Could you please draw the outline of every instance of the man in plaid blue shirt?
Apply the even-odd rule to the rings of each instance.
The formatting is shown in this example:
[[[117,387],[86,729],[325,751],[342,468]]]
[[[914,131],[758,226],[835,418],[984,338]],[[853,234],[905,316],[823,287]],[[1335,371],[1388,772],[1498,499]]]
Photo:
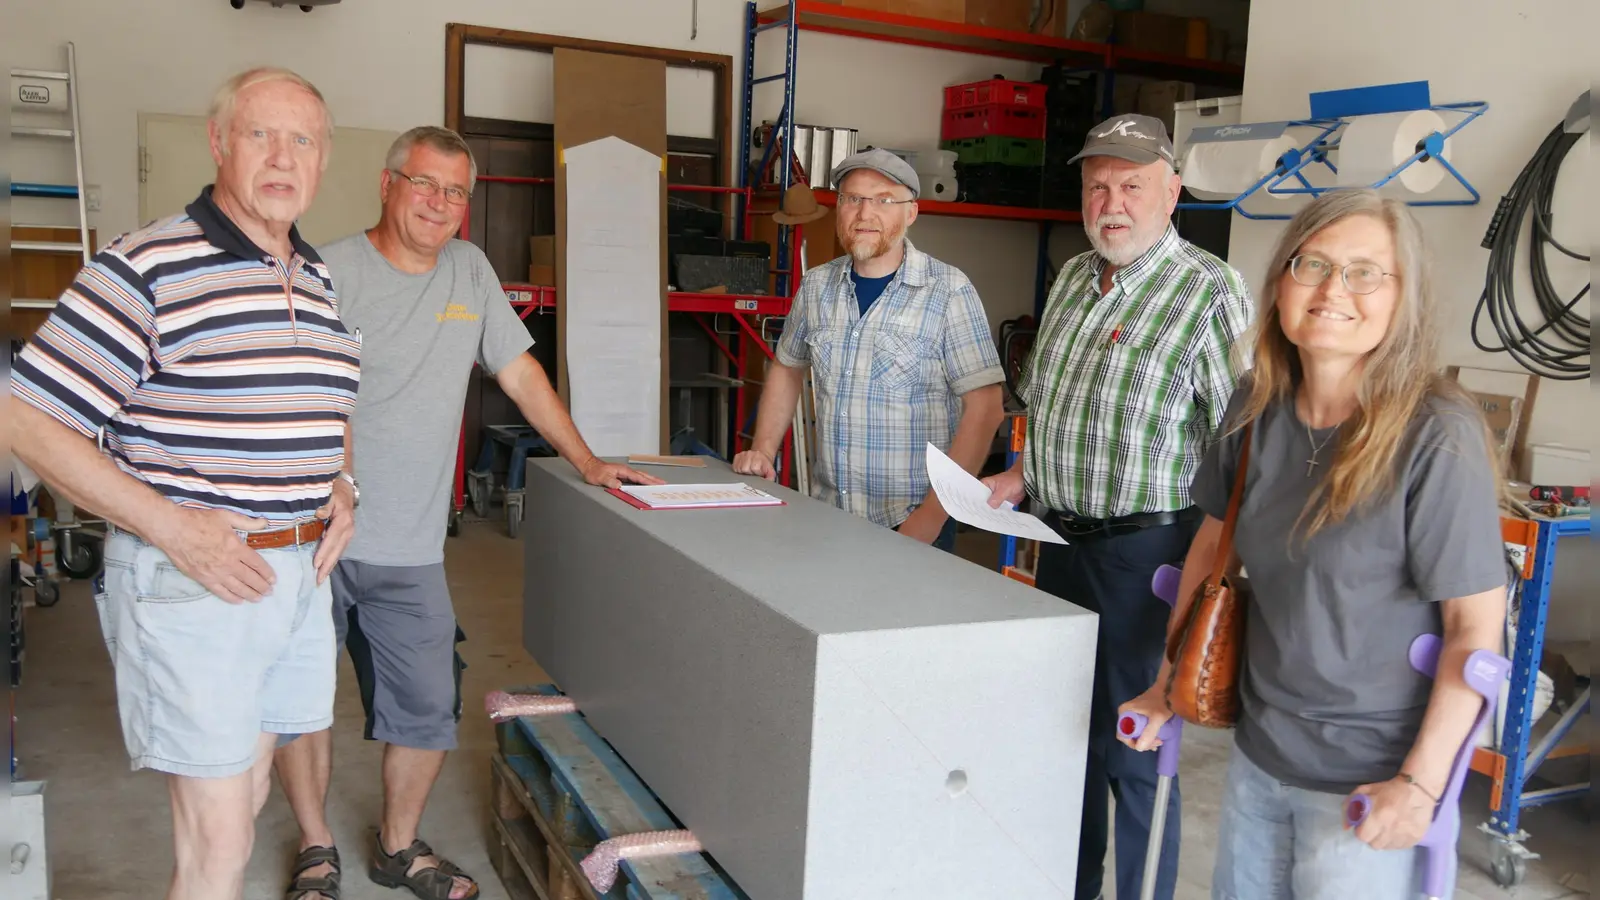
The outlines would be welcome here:
[[[814,496],[869,520],[945,550],[953,550],[955,529],[931,490],[926,467],[926,445],[932,443],[972,473],[983,464],[1003,417],[1003,369],[977,290],[961,271],[916,249],[904,235],[917,216],[918,176],[908,163],[885,150],[873,149],[848,157],[831,173],[838,188],[837,231],[849,254],[809,272],[802,282],[765,381],[752,449],[736,455],[733,466],[740,473],[774,478],[774,457],[793,416],[807,365],[811,368],[816,402],[817,458],[813,464]]]

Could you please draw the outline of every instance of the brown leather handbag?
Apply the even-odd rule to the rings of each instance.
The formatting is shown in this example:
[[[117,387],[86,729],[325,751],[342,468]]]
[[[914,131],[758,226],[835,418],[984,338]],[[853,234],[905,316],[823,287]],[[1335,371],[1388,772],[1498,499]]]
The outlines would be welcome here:
[[[1247,474],[1253,423],[1246,425],[1235,478],[1212,572],[1196,590],[1180,626],[1170,632],[1165,653],[1173,665],[1164,693],[1170,709],[1183,720],[1206,727],[1227,728],[1235,725],[1239,711],[1239,681],[1244,650],[1245,610],[1250,591],[1247,580],[1239,577],[1233,539]]]

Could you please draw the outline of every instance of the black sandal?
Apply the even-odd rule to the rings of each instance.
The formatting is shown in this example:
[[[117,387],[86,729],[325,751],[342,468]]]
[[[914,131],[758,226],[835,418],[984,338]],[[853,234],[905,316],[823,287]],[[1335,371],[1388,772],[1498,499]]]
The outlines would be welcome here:
[[[286,900],[314,900],[313,895],[320,895],[323,900],[340,900],[340,883],[341,867],[338,851],[334,847],[314,846],[304,850],[296,857],[289,887],[286,891]],[[304,876],[303,872],[321,865],[329,865],[333,869],[330,874],[318,876]]]
[[[422,900],[450,900],[455,878],[463,878],[471,884],[470,891],[463,897],[455,900],[473,900],[479,896],[478,882],[454,864],[438,856],[429,845],[419,839],[412,842],[410,846],[392,855],[386,853],[379,834],[375,839],[377,853],[369,870],[369,876],[374,883],[391,888],[405,887]],[[422,856],[434,856],[439,859],[439,864],[407,874],[415,859]]]

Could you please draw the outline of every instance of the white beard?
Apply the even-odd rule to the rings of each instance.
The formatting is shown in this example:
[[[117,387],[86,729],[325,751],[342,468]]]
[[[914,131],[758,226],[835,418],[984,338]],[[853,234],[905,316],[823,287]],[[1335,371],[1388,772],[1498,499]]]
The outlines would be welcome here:
[[[1085,223],[1085,231],[1093,249],[1111,265],[1120,268],[1133,262],[1154,246],[1161,232],[1148,235],[1127,216],[1119,215],[1104,215],[1094,223]],[[1127,226],[1123,237],[1114,242],[1105,240],[1100,229],[1107,224]]]

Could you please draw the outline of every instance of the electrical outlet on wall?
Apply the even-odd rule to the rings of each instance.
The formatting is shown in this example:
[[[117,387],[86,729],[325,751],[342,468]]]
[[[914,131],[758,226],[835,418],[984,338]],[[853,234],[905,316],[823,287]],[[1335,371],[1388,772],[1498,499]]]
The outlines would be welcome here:
[[[87,211],[100,211],[101,207],[101,186],[91,184],[86,186],[85,195],[85,205]]]

